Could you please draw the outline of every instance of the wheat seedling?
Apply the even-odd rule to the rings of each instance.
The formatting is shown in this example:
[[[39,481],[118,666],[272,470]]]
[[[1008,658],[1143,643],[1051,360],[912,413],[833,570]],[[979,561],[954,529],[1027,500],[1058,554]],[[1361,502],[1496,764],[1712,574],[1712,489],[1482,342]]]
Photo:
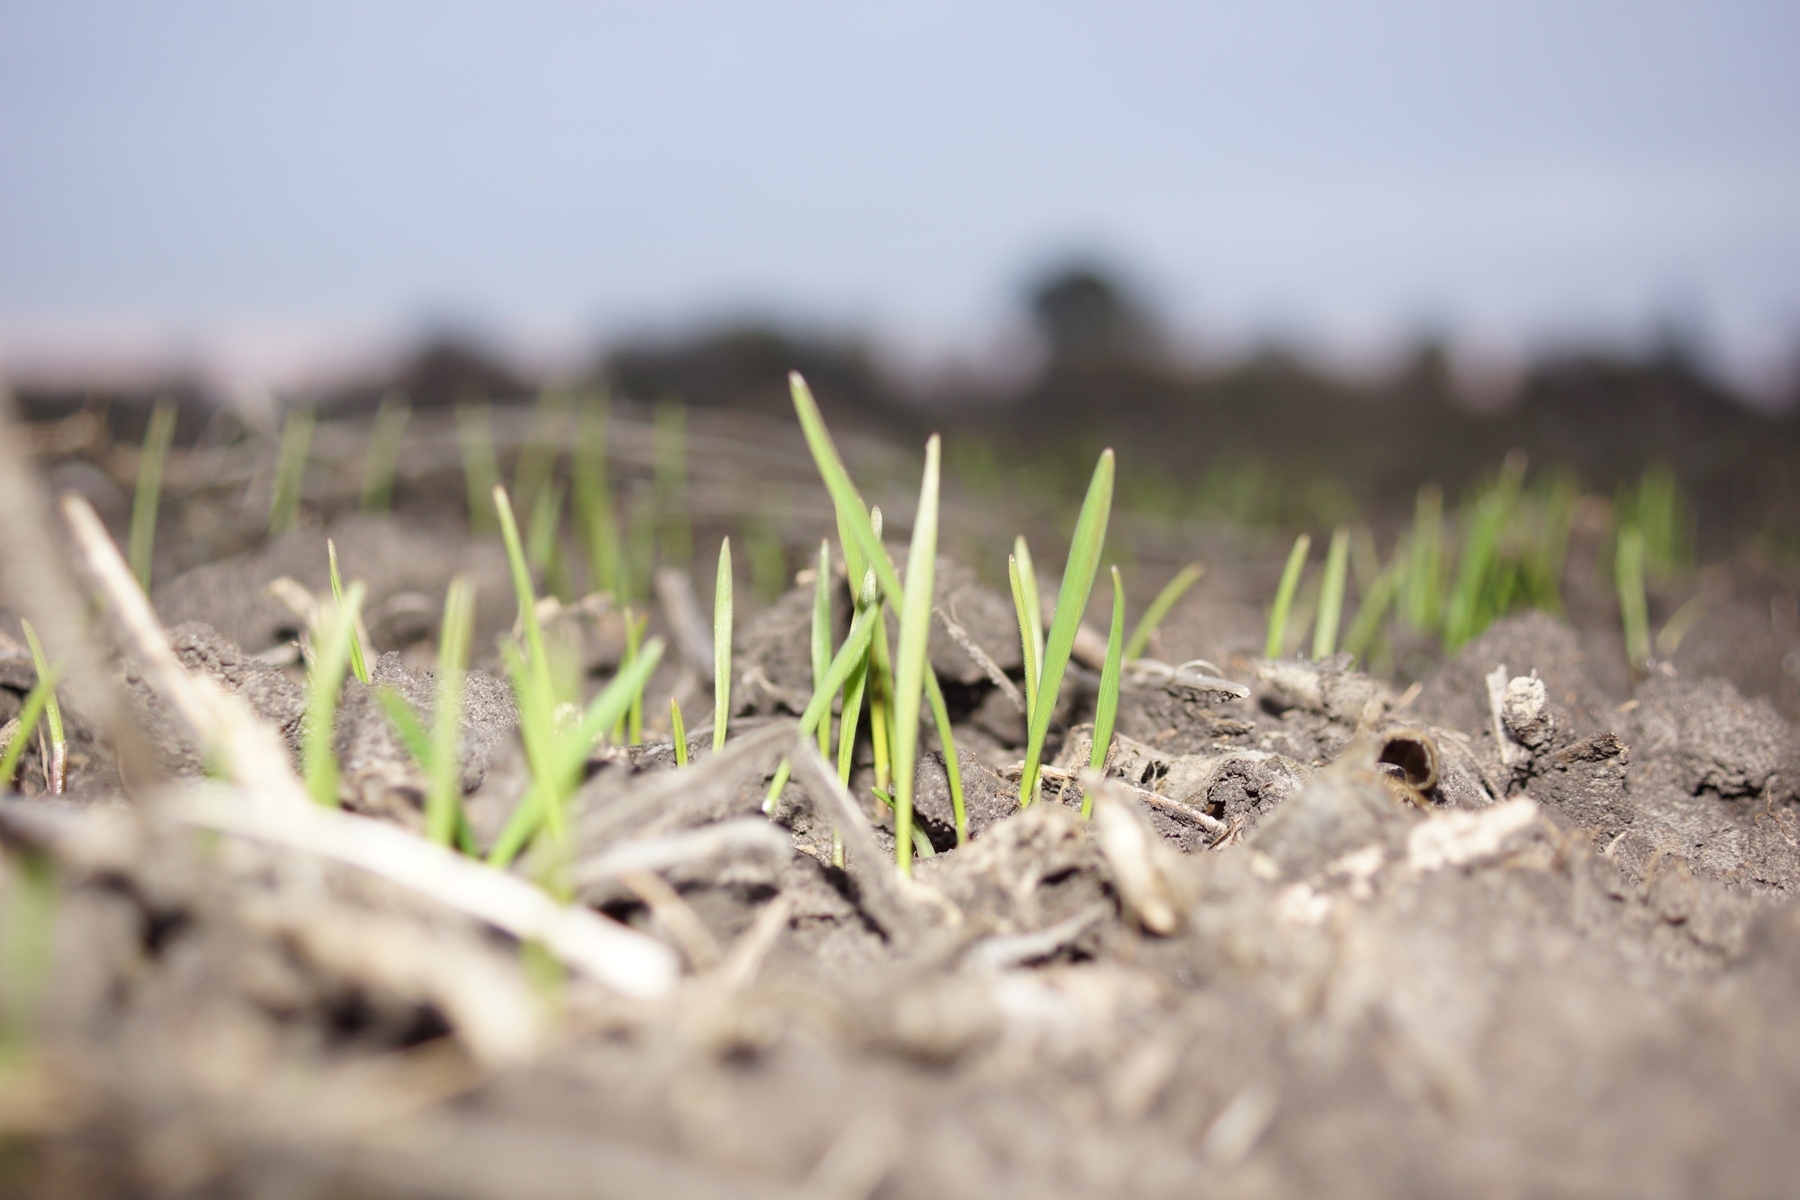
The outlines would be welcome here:
[[[1265,644],[1265,658],[1275,659],[1280,657],[1285,646],[1287,621],[1310,547],[1310,535],[1303,533],[1296,538],[1283,571],[1271,612],[1269,627]]]
[[[385,395],[377,408],[364,457],[364,466],[359,505],[364,512],[386,512],[391,508],[398,461],[410,415],[410,404],[404,394],[396,392]]]
[[[133,574],[147,594],[151,585],[153,554],[165,463],[176,426],[177,409],[171,400],[158,400],[152,411],[139,456],[129,539],[129,558]]]
[[[1150,604],[1126,641],[1122,650],[1123,660],[1130,661],[1142,657],[1149,641],[1173,607],[1199,579],[1205,570],[1201,563],[1191,563],[1173,576]]]

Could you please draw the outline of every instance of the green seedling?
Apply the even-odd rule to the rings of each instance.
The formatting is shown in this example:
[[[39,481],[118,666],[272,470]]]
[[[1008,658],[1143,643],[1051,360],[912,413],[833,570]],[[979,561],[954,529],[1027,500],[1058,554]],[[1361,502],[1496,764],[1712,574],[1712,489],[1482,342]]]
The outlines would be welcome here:
[[[715,753],[723,749],[727,734],[727,725],[731,707],[731,688],[733,617],[733,579],[729,537],[722,539],[716,577],[714,615],[714,712],[713,747]]]
[[[686,567],[693,561],[692,532],[688,514],[688,463],[686,409],[679,400],[671,398],[658,402],[655,408],[655,446],[654,457],[655,499],[660,557],[665,564]]]
[[[391,686],[377,689],[377,698],[427,778],[425,809],[427,837],[448,846],[454,838],[460,838],[464,852],[474,854],[473,835],[462,812],[461,761],[462,701],[475,606],[474,585],[466,577],[457,577],[448,588],[440,631],[432,726],[429,734],[410,706]]]
[[[800,737],[813,736],[837,692],[846,685],[854,669],[865,664],[880,612],[878,607],[871,605],[860,610],[832,661],[823,680],[819,683],[799,721]],[[765,796],[764,812],[771,812],[791,776],[791,763],[783,759]],[[845,771],[846,754],[840,761],[840,776]]]
[[[1205,567],[1199,563],[1192,563],[1183,568],[1163,587],[1142,616],[1123,647],[1123,657],[1127,662],[1142,657],[1151,638],[1173,607],[1202,576]]]
[[[553,843],[561,844],[566,838],[565,808],[596,740],[632,711],[633,738],[641,741],[643,690],[662,653],[662,642],[654,639],[640,648],[634,645],[626,663],[574,723],[561,718],[564,704],[572,706],[576,697],[563,694],[546,652],[543,631],[536,612],[536,597],[512,508],[504,488],[496,484],[492,496],[506,549],[519,607],[524,649],[510,639],[502,643],[502,656],[514,688],[520,716],[520,729],[532,781],[490,853],[490,862],[506,865],[541,828]],[[633,628],[632,614],[626,613],[628,629]]]
[[[294,409],[285,418],[280,440],[269,514],[269,534],[274,537],[286,532],[294,526],[302,498],[303,482],[315,426],[315,416],[309,409]]]
[[[1019,580],[1019,595],[1015,597],[1015,604],[1021,604],[1028,624],[1032,648],[1031,661],[1041,665],[1045,657],[1045,635],[1040,590],[1032,557],[1023,534],[1015,537],[1014,557],[1017,561]]]
[[[1113,611],[1097,701],[1090,766],[1094,771],[1104,771],[1116,723],[1120,697],[1124,642],[1124,596],[1121,574],[1114,565],[1110,570],[1113,589]],[[1081,812],[1084,819],[1091,816],[1093,800],[1091,793],[1084,792]]]
[[[363,584],[353,581],[342,603],[336,604],[318,639],[308,679],[308,697],[303,727],[302,754],[307,791],[315,803],[333,808],[338,804],[339,770],[333,742],[339,694],[347,673],[355,637],[354,626],[364,595]]]
[[[760,603],[773,604],[787,588],[789,567],[786,548],[766,507],[763,516],[750,525],[748,545],[753,594]]]
[[[906,604],[900,610],[893,705],[893,790],[898,866],[903,874],[910,873],[918,743],[935,584],[940,478],[940,439],[935,433],[928,439],[919,501],[908,558],[905,585]]]
[[[1643,535],[1635,525],[1628,525],[1619,530],[1615,555],[1615,581],[1619,602],[1627,656],[1633,669],[1641,671],[1649,664],[1651,653],[1647,600],[1645,588],[1645,545]]]
[[[904,591],[883,546],[871,513],[863,507],[862,499],[850,479],[804,379],[796,372],[789,375],[795,409],[815,462],[835,504],[840,531],[848,530],[850,538],[846,540],[846,562],[850,561],[848,552],[852,541],[860,547],[860,557],[874,573],[881,590],[898,611],[905,612]],[[961,791],[960,765],[953,752],[954,740],[936,676],[927,664],[924,681],[928,696],[934,696],[933,709],[941,745],[946,749],[946,766],[953,798]],[[831,697],[814,698],[826,705]]]
[[[1029,804],[1034,797],[1049,726],[1073,644],[1090,595],[1108,525],[1114,478],[1114,455],[1110,449],[1101,453],[1076,523],[1039,674],[1036,704],[1030,719],[1025,762],[1020,785],[1021,805]]]
[[[176,426],[177,410],[172,401],[165,399],[157,402],[152,411],[138,460],[138,467],[129,538],[129,559],[133,573],[146,594],[150,591],[154,544],[166,460]]]
[[[1442,624],[1446,648],[1455,651],[1477,634],[1506,602],[1495,585],[1494,571],[1499,556],[1501,534],[1510,515],[1511,499],[1503,489],[1493,489],[1483,494],[1477,502],[1466,532],[1457,574],[1446,602]]]
[[[1402,588],[1402,611],[1411,627],[1422,631],[1434,633],[1440,628],[1442,615],[1443,535],[1443,503],[1441,490],[1435,485],[1425,485],[1417,494],[1406,574]]]
[[[1008,558],[1008,577],[1020,634],[1027,720],[1028,724],[1037,707],[1037,693],[1039,674],[1039,643],[1034,634],[1029,614],[1034,601],[1028,596],[1024,572],[1016,552]]]
[[[491,496],[499,485],[499,472],[494,444],[490,410],[485,402],[458,404],[455,413],[466,491],[470,530],[477,534],[488,534],[495,528],[496,515]]]
[[[1274,659],[1281,657],[1286,639],[1286,628],[1295,595],[1310,547],[1310,535],[1303,533],[1296,538],[1283,571],[1271,612],[1269,627],[1265,644],[1265,658]]]
[[[547,387],[540,394],[534,406],[530,428],[515,467],[512,495],[520,509],[535,511],[540,497],[552,481],[565,438],[571,400],[567,392]]]
[[[67,760],[67,743],[61,710],[53,684],[45,693],[44,717],[49,733],[49,757],[46,767],[46,782],[50,794],[59,795],[64,792]],[[52,670],[36,632],[29,620],[21,619],[21,626],[27,640],[37,678],[41,681],[59,673]]]
[[[399,458],[410,417],[410,404],[404,394],[395,392],[384,397],[377,408],[364,457],[364,466],[359,507],[366,512],[386,512],[391,508]]]
[[[832,627],[830,549],[828,540],[821,540],[815,571],[814,596],[810,634],[812,677],[815,688],[822,683],[829,668],[832,652]],[[832,762],[830,714],[828,710],[819,724],[817,735],[820,753],[828,765]]]
[[[54,669],[46,674],[40,674],[37,682],[27,694],[22,704],[13,735],[0,755],[0,786],[8,787],[12,785],[20,760],[53,695],[60,673]]]
[[[1692,563],[1692,516],[1678,478],[1667,465],[1654,465],[1645,469],[1635,490],[1626,489],[1617,506],[1624,519],[1638,529],[1644,541],[1644,561],[1647,574],[1659,578],[1673,577]]]
[[[1328,548],[1317,611],[1312,654],[1314,661],[1329,657],[1334,653],[1341,625],[1343,600],[1348,568],[1349,530],[1340,525],[1334,532]]]
[[[689,765],[689,756],[685,723],[679,703],[675,697],[670,698],[670,710],[673,750],[677,768],[684,768]]]
[[[648,626],[648,614],[635,614],[629,608],[624,612],[627,643],[622,668],[634,668],[644,650],[643,638]],[[644,739],[643,694],[641,688],[629,698],[625,714],[627,744],[632,745],[641,745]]]
[[[1343,648],[1360,661],[1365,658],[1380,632],[1382,623],[1395,599],[1403,576],[1405,560],[1397,553],[1395,558],[1377,573],[1363,595],[1344,638]]]
[[[365,685],[370,684],[370,676],[367,666],[358,621],[352,628],[350,647],[350,668],[353,675]],[[334,540],[327,538],[330,585],[334,600],[340,609],[344,607],[345,595],[341,580]]]
[[[1708,606],[1706,595],[1701,592],[1683,603],[1670,617],[1656,636],[1656,652],[1664,660],[1670,659],[1686,636],[1703,616]]]
[[[621,584],[622,543],[617,515],[607,478],[607,411],[604,397],[589,398],[582,406],[573,469],[576,507],[587,550],[590,588],[624,599]]]

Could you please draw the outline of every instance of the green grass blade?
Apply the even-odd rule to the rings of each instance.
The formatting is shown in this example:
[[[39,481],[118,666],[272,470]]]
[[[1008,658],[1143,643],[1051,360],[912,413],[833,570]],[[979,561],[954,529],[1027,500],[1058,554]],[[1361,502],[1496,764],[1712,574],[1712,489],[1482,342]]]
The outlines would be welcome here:
[[[1403,610],[1408,623],[1421,632],[1436,633],[1441,629],[1443,618],[1442,582],[1443,562],[1443,495],[1437,486],[1428,484],[1420,488],[1416,496],[1415,516],[1411,532],[1407,571],[1403,589],[1404,601]]]
[[[494,529],[495,514],[491,499],[495,488],[501,485],[493,437],[490,411],[486,403],[458,404],[455,413],[467,499],[469,523],[472,533],[485,534]]]
[[[309,675],[307,705],[303,730],[303,763],[307,790],[314,802],[322,806],[335,807],[338,803],[339,770],[333,744],[338,697],[347,673],[355,620],[363,599],[363,585],[358,582],[351,585],[342,604],[336,605],[330,619],[326,624]]]
[[[1017,562],[1024,613],[1028,621],[1033,650],[1032,661],[1042,665],[1045,658],[1045,633],[1043,625],[1043,612],[1038,578],[1026,539],[1018,534],[1015,538],[1014,557]]]
[[[570,394],[556,388],[548,387],[541,391],[534,404],[526,440],[515,465],[512,493],[521,508],[534,509],[540,496],[551,483],[566,436],[566,427],[570,406]]]
[[[958,846],[964,844],[968,837],[965,791],[951,721],[941,688],[934,671],[927,664],[924,679],[928,701],[931,707],[942,751],[952,803]]]
[[[855,544],[864,561],[861,565],[874,570],[880,588],[897,611],[903,611],[903,587],[882,545],[869,513],[846,470],[805,382],[797,373],[792,373],[790,382],[797,414],[816,465],[837,509],[840,528],[849,528],[850,542]]]
[[[820,685],[828,672],[832,653],[831,639],[832,631],[830,551],[828,540],[821,540],[816,567],[810,643],[813,682],[815,687]],[[820,752],[828,765],[832,763],[830,714],[828,710],[820,723],[817,733]]]
[[[1380,631],[1381,623],[1398,592],[1404,568],[1404,561],[1398,556],[1380,571],[1361,600],[1344,638],[1343,648],[1359,660],[1364,659]]]
[[[1296,538],[1283,571],[1271,612],[1270,621],[1265,647],[1265,658],[1275,659],[1281,656],[1285,643],[1287,621],[1310,547],[1310,535],[1303,533]]]
[[[1037,708],[1037,693],[1039,677],[1039,660],[1029,615],[1031,601],[1028,597],[1022,570],[1015,553],[1008,558],[1008,577],[1021,639],[1027,722],[1029,723]]]
[[[1444,645],[1451,651],[1458,649],[1485,627],[1495,608],[1494,588],[1497,583],[1494,572],[1500,534],[1508,514],[1508,504],[1503,489],[1495,487],[1480,498],[1471,517],[1454,584],[1445,604],[1443,623]]]
[[[177,410],[172,401],[165,399],[157,402],[151,414],[139,458],[129,540],[129,558],[133,573],[147,594],[151,585],[153,552],[165,464],[176,426]]]
[[[891,750],[895,810],[897,863],[902,873],[910,873],[914,798],[921,710],[923,703],[937,551],[941,444],[935,433],[928,439],[919,501],[907,563],[905,590],[908,600],[899,617],[893,704],[894,735]]]
[[[847,787],[853,767],[853,755],[865,698],[869,663],[866,653],[852,668],[843,686],[843,697],[838,741],[837,762],[839,778]],[[821,717],[820,728],[826,724],[826,717]]]
[[[1096,771],[1103,771],[1116,724],[1120,696],[1123,653],[1124,603],[1122,577],[1115,565],[1110,571],[1113,587],[1113,612],[1097,701],[1090,765]],[[1082,812],[1084,818],[1091,816],[1092,796],[1084,794]]]
[[[626,614],[627,626],[627,648],[625,664],[628,669],[635,669],[644,650],[643,636],[648,626],[648,614],[635,615],[628,610]],[[642,686],[628,698],[624,713],[627,729],[627,740],[630,745],[641,745],[644,737]]]
[[[53,795],[63,795],[67,760],[67,744],[60,706],[53,685],[46,693],[45,718],[49,733],[50,755],[48,774],[49,791]],[[51,677],[58,672],[53,672],[34,628],[29,620],[21,618],[21,626],[27,640],[36,675],[39,680]]]
[[[411,705],[392,685],[383,684],[374,689],[375,698],[392,725],[402,744],[423,770],[428,772],[432,759],[432,737]]]
[[[40,676],[37,682],[27,694],[18,715],[18,727],[0,757],[0,787],[10,787],[22,755],[41,718],[60,676],[59,671],[53,670],[49,674]]]
[[[733,581],[730,542],[728,537],[721,541],[715,588],[714,637],[714,714],[713,747],[715,753],[721,750],[725,744],[731,704],[732,639],[733,635]]]
[[[815,689],[812,697],[800,718],[800,736],[811,737],[839,689],[844,687],[857,666],[862,665],[868,655],[875,630],[880,618],[880,608],[870,605],[859,612],[832,661],[825,677]],[[774,805],[791,774],[791,765],[784,759],[765,798],[764,812],[772,811]],[[846,706],[845,725],[851,724],[850,710]],[[846,753],[840,761],[840,773],[849,757]]]
[[[359,506],[364,512],[385,512],[391,508],[394,484],[405,433],[410,417],[410,404],[403,393],[391,393],[382,399],[376,413],[364,459],[364,467]]]
[[[1342,617],[1342,610],[1348,567],[1349,530],[1340,525],[1334,532],[1328,548],[1316,618],[1312,656],[1315,661],[1326,658],[1335,652]]]
[[[359,634],[353,624],[350,648],[350,666],[354,677],[366,685],[371,682]],[[330,586],[335,603],[341,607],[345,601],[334,540],[327,538]]]
[[[1186,566],[1169,581],[1150,604],[1123,647],[1123,658],[1127,661],[1134,660],[1142,656],[1152,636],[1174,606],[1201,577],[1205,566],[1197,562]]]
[[[269,532],[272,537],[287,532],[295,523],[302,496],[303,482],[315,426],[314,414],[309,409],[294,409],[285,419],[280,440],[275,476],[271,492]]]
[[[1680,606],[1665,623],[1656,636],[1655,645],[1657,654],[1665,660],[1672,658],[1681,643],[1706,612],[1709,602],[1705,593],[1701,592],[1692,597]]]
[[[492,490],[492,504],[500,525],[519,608],[519,617],[529,658],[528,664],[533,676],[543,680],[547,691],[549,672],[542,627],[537,614],[536,595],[524,549],[510,503],[503,485],[495,484]]]
[[[1627,655],[1633,670],[1642,671],[1650,660],[1651,646],[1644,576],[1645,566],[1645,543],[1642,533],[1632,524],[1619,529],[1615,554],[1615,578]]]
[[[607,592],[622,600],[621,586],[622,542],[617,513],[608,484],[607,467],[607,412],[604,397],[593,397],[583,405],[573,466],[575,498],[581,526],[585,534],[591,590]]]
[[[673,695],[670,699],[670,708],[672,739],[675,760],[678,768],[686,768],[689,764],[689,756],[684,718],[678,701]]]
[[[1092,588],[1105,538],[1110,512],[1115,468],[1113,452],[1109,449],[1101,454],[1076,524],[1041,667],[1037,703],[1031,717],[1026,756],[1020,787],[1021,804],[1028,804],[1034,795],[1046,738],[1062,680]]]
[[[475,591],[472,581],[458,576],[448,588],[440,630],[431,753],[427,769],[428,783],[426,805],[428,837],[449,846],[460,824],[462,809],[461,758],[459,751],[462,729],[463,692],[474,619]]]
[[[538,489],[532,505],[531,516],[525,541],[527,563],[532,570],[542,572],[550,566],[558,549],[557,542],[560,531],[564,491],[560,484],[553,482]]]

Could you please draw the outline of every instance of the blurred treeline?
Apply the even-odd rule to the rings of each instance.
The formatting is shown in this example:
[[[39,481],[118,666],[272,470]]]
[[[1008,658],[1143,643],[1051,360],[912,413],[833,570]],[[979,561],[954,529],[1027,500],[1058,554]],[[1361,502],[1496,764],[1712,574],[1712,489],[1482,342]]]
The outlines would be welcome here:
[[[1426,341],[1385,377],[1347,378],[1322,369],[1298,353],[1270,348],[1227,360],[1197,363],[1168,353],[1153,314],[1108,272],[1079,264],[1045,274],[1025,296],[1038,351],[1035,366],[1000,381],[974,373],[920,383],[889,372],[866,342],[748,323],[614,345],[564,385],[605,388],[615,395],[789,415],[786,373],[803,371],[834,423],[915,441],[928,427],[946,432],[948,469],[967,486],[1077,491],[1099,444],[1119,450],[1121,503],[1178,518],[1214,516],[1261,526],[1318,525],[1358,517],[1379,528],[1406,521],[1420,485],[1438,483],[1450,499],[1492,477],[1509,454],[1522,451],[1535,478],[1566,473],[1587,491],[1613,495],[1654,467],[1674,474],[1692,507],[1701,556],[1720,557],[1753,542],[1781,558],[1800,557],[1800,402],[1772,411],[1753,408],[1710,373],[1678,338],[1642,353],[1572,349],[1528,365],[1505,395],[1474,404],[1461,392],[1446,345]],[[395,371],[285,402],[311,405],[323,416],[369,410],[385,395],[402,391],[416,408],[529,400],[544,386],[468,337],[433,338]],[[184,411],[177,440],[191,440],[219,421],[215,404],[194,384],[173,381],[129,391],[20,390],[26,412],[41,420],[101,405],[116,438],[140,437],[150,398],[173,395]]]

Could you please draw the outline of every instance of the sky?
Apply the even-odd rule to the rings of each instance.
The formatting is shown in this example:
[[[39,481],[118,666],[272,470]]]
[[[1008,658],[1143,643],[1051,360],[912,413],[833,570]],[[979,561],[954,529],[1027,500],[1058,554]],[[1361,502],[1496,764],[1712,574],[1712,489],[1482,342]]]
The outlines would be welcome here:
[[[602,339],[755,313],[875,336],[897,355],[925,361],[1001,353],[1018,331],[1021,288],[1049,261],[1090,254],[1127,271],[1196,354],[1277,338],[1348,360],[1385,353],[1428,331],[1498,359],[1594,338],[1628,344],[1674,322],[1739,379],[1766,382],[1800,351],[1800,4],[1739,2],[1203,3],[542,3],[0,3],[0,368],[22,373],[173,361],[292,383],[442,326],[479,332],[527,359],[587,354]]]

